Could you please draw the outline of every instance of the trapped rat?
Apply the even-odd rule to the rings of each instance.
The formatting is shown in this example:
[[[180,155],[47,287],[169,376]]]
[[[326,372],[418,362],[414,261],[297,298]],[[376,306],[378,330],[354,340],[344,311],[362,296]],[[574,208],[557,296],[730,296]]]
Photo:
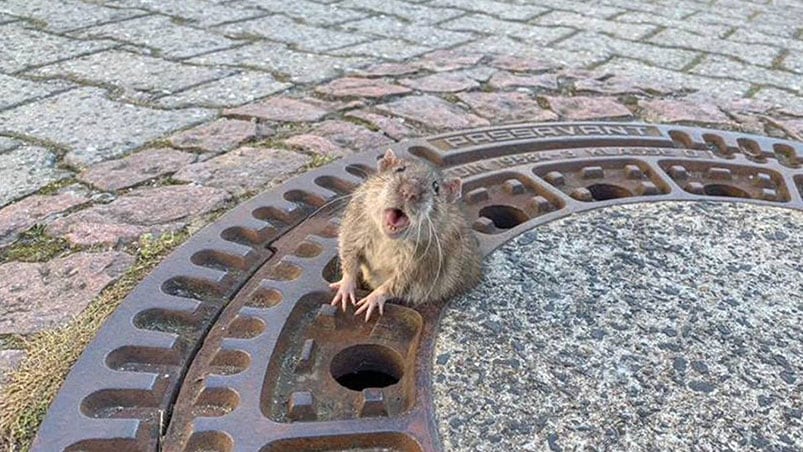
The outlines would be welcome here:
[[[477,242],[459,205],[463,184],[459,178],[446,179],[435,167],[420,161],[410,161],[398,158],[391,149],[378,162],[378,173],[369,178],[355,190],[346,208],[340,231],[338,244],[342,275],[341,280],[330,285],[336,292],[331,304],[338,305],[345,311],[348,301],[357,306],[356,316],[364,312],[367,322],[375,308],[382,316],[384,303],[391,298],[398,298],[413,306],[432,301],[438,301],[463,293],[478,283],[481,276],[481,259]],[[373,290],[359,302],[355,298],[355,290],[360,277]]]

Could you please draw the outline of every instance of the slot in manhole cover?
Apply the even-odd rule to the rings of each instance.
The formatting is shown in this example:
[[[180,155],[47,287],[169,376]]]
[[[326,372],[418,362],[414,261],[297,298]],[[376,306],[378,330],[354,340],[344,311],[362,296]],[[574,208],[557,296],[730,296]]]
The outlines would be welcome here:
[[[353,190],[374,167],[379,150],[347,158],[303,175],[236,207],[220,220],[198,233],[168,258],[135,289],[112,316],[72,370],[43,423],[33,447],[39,451],[72,450],[298,450],[383,449],[413,451],[438,449],[440,444],[434,420],[431,387],[433,348],[442,306],[426,306],[418,311],[389,304],[384,316],[367,324],[332,309],[327,282],[337,278],[336,233],[342,203],[326,203]],[[622,123],[549,123],[477,129],[404,142],[392,147],[403,157],[424,159],[463,179],[465,204],[485,254],[533,227],[574,213],[625,203],[660,201],[735,201],[803,210],[803,144],[738,133],[685,127]]]

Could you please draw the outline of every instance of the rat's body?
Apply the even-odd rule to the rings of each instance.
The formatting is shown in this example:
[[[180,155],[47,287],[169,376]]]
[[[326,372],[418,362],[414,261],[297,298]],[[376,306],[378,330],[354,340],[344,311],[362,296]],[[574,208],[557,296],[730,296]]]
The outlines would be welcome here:
[[[342,280],[331,285],[338,290],[331,304],[342,304],[344,311],[348,300],[360,307],[355,314],[366,311],[366,321],[376,307],[382,314],[384,302],[390,298],[398,298],[413,306],[426,302],[442,300],[464,292],[474,286],[480,279],[481,258],[475,238],[458,204],[462,185],[459,179],[444,180],[440,172],[425,163],[399,160],[391,150],[378,163],[379,172],[356,189],[346,209],[339,236],[339,254],[343,275]],[[359,273],[373,291],[357,303],[354,294]]]

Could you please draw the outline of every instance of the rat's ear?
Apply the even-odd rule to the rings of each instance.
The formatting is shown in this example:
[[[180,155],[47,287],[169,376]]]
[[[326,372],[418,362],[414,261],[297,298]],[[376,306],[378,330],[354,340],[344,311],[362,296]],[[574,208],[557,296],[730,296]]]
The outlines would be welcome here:
[[[452,178],[444,181],[443,185],[444,193],[448,202],[455,202],[461,198],[462,192],[462,180],[458,178]]]
[[[383,158],[379,159],[377,165],[378,172],[383,172],[400,162],[400,160],[392,149],[388,149],[384,154]]]

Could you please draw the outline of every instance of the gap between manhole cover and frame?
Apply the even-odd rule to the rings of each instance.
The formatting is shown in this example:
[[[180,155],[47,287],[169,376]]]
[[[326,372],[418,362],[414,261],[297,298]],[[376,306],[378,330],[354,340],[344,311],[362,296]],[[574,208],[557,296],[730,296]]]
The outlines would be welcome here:
[[[407,451],[438,450],[439,441],[433,419],[431,387],[432,352],[442,306],[427,305],[418,311],[392,304],[381,319],[366,324],[333,312],[326,283],[335,277],[337,223],[344,203],[326,203],[348,193],[373,171],[381,149],[347,158],[302,175],[239,206],[192,237],[145,278],[111,316],[68,375],[34,441],[33,451],[82,450],[95,451],[118,450],[326,450],[378,447]],[[625,203],[667,201],[736,201],[803,210],[803,143],[738,133],[688,127],[629,123],[544,123],[485,128],[408,141],[391,146],[403,157],[424,159],[463,180],[466,207],[484,254],[533,227],[574,213]],[[387,387],[362,389],[360,378],[383,379]],[[344,383],[350,365],[360,375]]]

